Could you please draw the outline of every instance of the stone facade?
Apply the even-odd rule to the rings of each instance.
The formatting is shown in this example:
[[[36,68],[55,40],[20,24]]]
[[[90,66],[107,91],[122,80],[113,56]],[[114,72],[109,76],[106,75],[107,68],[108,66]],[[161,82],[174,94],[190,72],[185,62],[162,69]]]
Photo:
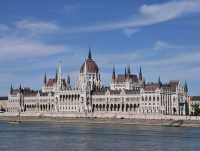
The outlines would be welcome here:
[[[146,83],[143,76],[141,67],[138,75],[131,73],[130,65],[126,68],[124,74],[115,74],[115,67],[113,67],[112,80],[109,87],[101,86],[101,78],[98,66],[92,57],[90,50],[88,57],[81,66],[80,71],[79,79],[76,83],[76,87],[72,87],[70,83],[70,77],[68,76],[66,81],[62,76],[61,64],[59,64],[56,70],[56,74],[54,78],[47,78],[47,75],[44,76],[44,82],[41,90],[36,91],[29,88],[21,88],[15,89],[11,86],[10,92],[8,97],[7,112],[12,112],[16,113],[19,112],[36,114],[41,113],[51,113],[51,115],[60,113],[68,115],[77,114],[82,114],[86,116],[99,115],[121,115],[169,115],[187,115],[187,106],[188,98],[187,94],[188,92],[186,83],[184,86],[180,81],[170,81],[164,84],[159,80],[155,83]]]

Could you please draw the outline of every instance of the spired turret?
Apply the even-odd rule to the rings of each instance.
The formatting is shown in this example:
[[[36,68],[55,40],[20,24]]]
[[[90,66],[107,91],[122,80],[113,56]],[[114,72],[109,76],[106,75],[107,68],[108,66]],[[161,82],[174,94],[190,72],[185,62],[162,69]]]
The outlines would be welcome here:
[[[10,94],[14,93],[13,92],[13,88],[12,83],[10,89]]]
[[[130,63],[127,67],[127,73],[129,77],[131,74]]]
[[[116,78],[115,67],[113,64],[113,67],[112,78],[113,82]]]
[[[142,81],[143,79],[142,69],[140,65],[139,77],[139,80]]]
[[[188,93],[188,86],[186,81],[185,80],[184,89],[185,93]]]
[[[125,72],[124,70],[125,73],[124,74],[126,79],[127,75],[127,71],[125,66]]]
[[[70,76],[68,74],[67,79],[67,85],[70,85]]]
[[[47,83],[47,76],[45,71],[45,73],[43,83],[45,86]]]
[[[160,78],[160,75],[158,78],[158,83],[159,87],[162,87],[162,82]]]

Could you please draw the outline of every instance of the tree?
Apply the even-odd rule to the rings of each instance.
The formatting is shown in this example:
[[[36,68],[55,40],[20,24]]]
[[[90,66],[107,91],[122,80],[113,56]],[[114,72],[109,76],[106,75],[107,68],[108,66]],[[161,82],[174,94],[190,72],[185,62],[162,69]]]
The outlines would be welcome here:
[[[198,104],[194,104],[193,106],[192,104],[193,112],[194,110],[193,115],[196,116],[200,116],[200,108]]]

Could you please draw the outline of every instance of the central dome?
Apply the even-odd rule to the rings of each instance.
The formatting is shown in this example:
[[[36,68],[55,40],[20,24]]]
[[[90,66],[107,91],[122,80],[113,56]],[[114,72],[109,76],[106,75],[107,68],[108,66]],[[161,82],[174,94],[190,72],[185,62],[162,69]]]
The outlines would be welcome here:
[[[85,63],[86,65],[87,72],[92,73],[98,73],[99,70],[97,64],[96,63],[92,58],[91,51],[89,50],[88,58],[87,59],[82,65],[80,69],[80,73],[83,73],[85,68]]]

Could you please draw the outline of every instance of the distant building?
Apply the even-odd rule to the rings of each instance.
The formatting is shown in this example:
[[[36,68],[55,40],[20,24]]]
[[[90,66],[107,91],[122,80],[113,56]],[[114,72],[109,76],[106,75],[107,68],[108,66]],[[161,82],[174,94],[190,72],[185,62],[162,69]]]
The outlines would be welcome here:
[[[8,97],[6,96],[1,96],[0,99],[0,112],[5,112],[7,107]]]
[[[74,87],[71,86],[69,75],[66,80],[62,75],[61,63],[59,64],[56,70],[56,74],[54,78],[48,78],[45,72],[42,89],[36,91],[29,88],[24,88],[20,87],[15,90],[11,85],[10,93],[8,97],[7,112],[18,112],[41,113],[45,112],[49,113],[85,113],[89,114],[98,113],[107,114],[114,113],[118,114],[125,113],[139,114],[166,115],[187,115],[187,110],[188,94],[187,83],[183,84],[178,80],[173,81],[163,84],[160,79],[155,83],[146,83],[142,71],[141,67],[138,75],[131,72],[130,65],[127,66],[123,74],[116,74],[114,65],[113,68],[112,79],[109,87],[102,86],[101,82],[101,78],[98,66],[92,57],[91,51],[90,50],[87,58],[81,66],[80,71],[79,78]]]

